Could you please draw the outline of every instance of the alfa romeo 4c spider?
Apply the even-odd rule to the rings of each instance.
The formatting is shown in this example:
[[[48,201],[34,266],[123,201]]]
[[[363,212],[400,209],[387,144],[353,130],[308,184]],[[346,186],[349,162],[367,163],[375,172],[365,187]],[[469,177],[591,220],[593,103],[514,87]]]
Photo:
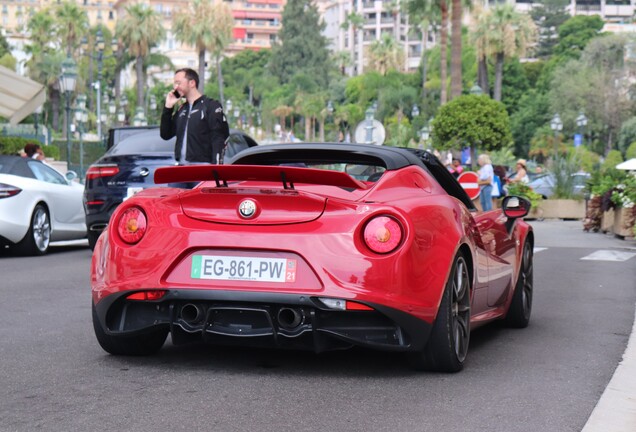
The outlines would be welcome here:
[[[170,333],[172,343],[207,342],[221,346],[232,345],[323,351],[357,346],[405,353],[411,365],[418,369],[455,372],[463,368],[468,350],[471,329],[498,319],[511,327],[527,327],[530,318],[533,292],[533,230],[523,219],[531,205],[524,197],[506,196],[498,209],[479,212],[462,187],[432,154],[419,150],[355,144],[286,144],[255,147],[242,152],[226,165],[177,166],[160,168],[155,172],[155,183],[201,182],[191,189],[165,187],[142,190],[119,206],[96,244],[91,270],[93,324],[97,340],[104,350],[114,355],[148,355],[159,351]]]

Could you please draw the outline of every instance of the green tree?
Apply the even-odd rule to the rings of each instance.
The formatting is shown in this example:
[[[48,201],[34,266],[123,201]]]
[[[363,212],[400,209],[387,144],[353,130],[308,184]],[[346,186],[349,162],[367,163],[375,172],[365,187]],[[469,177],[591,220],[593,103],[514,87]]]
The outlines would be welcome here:
[[[633,159],[631,158],[636,158],[636,141],[634,142],[632,142],[627,148],[627,149],[625,153],[625,159],[628,160]]]
[[[0,32],[0,57],[4,56],[5,54],[10,53],[10,46],[8,42],[3,33],[4,32]]]
[[[221,100],[223,104],[223,82],[220,59],[224,50],[232,40],[232,30],[234,21],[230,7],[226,2],[211,0],[193,0],[173,16],[173,28],[176,39],[197,49],[198,55],[199,91],[203,92],[205,87],[206,52],[211,51],[217,60],[218,82]]]
[[[433,128],[433,145],[439,150],[456,149],[471,146],[472,161],[476,161],[477,147],[481,151],[494,151],[508,146],[512,141],[509,123],[509,117],[503,104],[486,96],[463,95],[441,107],[432,124]]]
[[[558,36],[557,29],[566,21],[571,17],[565,8],[570,4],[570,0],[546,0],[534,3],[529,13],[538,28],[539,37],[535,55],[539,58],[545,59],[553,54],[554,47],[558,42]]]
[[[316,6],[309,0],[291,0],[286,3],[281,21],[283,26],[279,33],[280,43],[275,43],[272,49],[272,55],[270,65],[270,69],[274,75],[278,77],[281,83],[288,83],[296,73],[304,73],[312,78],[323,88],[328,86],[329,71],[332,67],[327,46],[327,40],[322,34],[325,24],[321,20]]]
[[[352,36],[350,42],[350,59],[355,65],[356,61],[355,57],[357,42],[362,40],[362,30],[364,23],[364,18],[362,15],[352,11],[346,15],[345,19],[341,26],[344,30],[352,29]]]
[[[617,150],[610,150],[606,156],[604,161],[601,166],[601,172],[606,172],[606,171],[615,169],[616,165],[617,165],[623,162],[622,154]]]
[[[451,14],[451,94],[451,98],[456,98],[462,94],[462,38],[462,0],[451,0],[452,13]]]
[[[578,58],[590,40],[598,36],[605,23],[600,16],[596,15],[589,16],[583,15],[577,15],[567,20],[558,28],[559,40],[558,44],[554,47],[554,54],[563,58]]]
[[[78,47],[81,39],[87,33],[89,25],[88,16],[85,10],[81,8],[79,4],[74,2],[66,1],[59,4],[55,10],[55,16],[57,23],[57,32],[67,51],[67,56],[71,57]]]
[[[550,97],[552,112],[558,112],[563,120],[564,133],[569,134],[575,131],[576,125],[575,119],[582,110],[588,118],[587,132],[597,137],[606,147],[597,151],[605,153],[614,148],[622,124],[629,117],[635,106],[629,92],[629,69],[624,66],[626,39],[621,35],[609,35],[596,38],[590,41],[578,60],[571,60],[555,69],[550,90]]]
[[[165,31],[162,25],[162,19],[160,15],[148,6],[143,4],[133,4],[125,7],[126,13],[123,18],[117,22],[116,33],[129,52],[135,59],[135,68],[137,83],[137,90],[136,94],[137,106],[142,107],[144,99],[143,95],[146,84],[144,77],[144,59],[150,55],[152,47],[156,46],[165,36]]]
[[[373,42],[369,49],[368,65],[370,70],[378,71],[381,75],[386,75],[389,70],[401,70],[404,62],[404,54],[402,48],[390,34],[384,34],[381,39]]]
[[[491,9],[481,18],[485,21],[480,27],[486,41],[480,41],[484,51],[495,58],[495,79],[493,96],[495,100],[500,101],[502,97],[502,92],[504,65],[505,59],[519,56],[523,57],[528,49],[536,41],[536,27],[528,15],[522,14],[515,11],[513,5],[505,4]]]
[[[515,154],[519,157],[527,157],[530,151],[531,141],[539,127],[549,122],[551,118],[550,109],[550,103],[547,94],[540,93],[535,90],[532,90],[520,98],[517,109],[510,117],[511,132],[514,140],[515,150]]]
[[[622,124],[620,130],[618,137],[618,148],[621,153],[625,154],[626,159],[631,158],[626,154],[628,149],[632,144],[636,142],[636,117],[631,117]]]

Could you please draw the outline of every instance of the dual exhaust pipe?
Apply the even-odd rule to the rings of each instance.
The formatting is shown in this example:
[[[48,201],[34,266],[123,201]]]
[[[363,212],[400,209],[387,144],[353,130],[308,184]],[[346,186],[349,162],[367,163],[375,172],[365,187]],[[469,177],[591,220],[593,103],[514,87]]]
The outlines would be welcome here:
[[[281,307],[276,314],[276,319],[280,328],[290,331],[297,329],[304,322],[305,318],[304,312],[301,308]],[[199,305],[191,303],[184,304],[179,312],[181,317],[188,325],[197,325],[202,323],[205,319],[206,313],[203,307]]]

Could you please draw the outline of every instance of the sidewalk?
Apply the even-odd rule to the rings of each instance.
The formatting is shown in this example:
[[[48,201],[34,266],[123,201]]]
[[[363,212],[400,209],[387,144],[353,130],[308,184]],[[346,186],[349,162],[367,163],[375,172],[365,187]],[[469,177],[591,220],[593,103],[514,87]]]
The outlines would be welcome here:
[[[629,341],[622,360],[584,427],[581,432],[636,432],[636,312],[635,314],[634,323]],[[590,236],[594,236],[594,244],[599,248],[625,249],[636,252],[636,239],[620,239],[612,235],[599,233],[587,233],[582,230],[582,221],[543,220],[543,221],[529,221],[536,233],[537,246],[544,247],[577,247]],[[634,289],[636,289],[636,281],[634,281]],[[558,231],[559,235],[553,235]]]

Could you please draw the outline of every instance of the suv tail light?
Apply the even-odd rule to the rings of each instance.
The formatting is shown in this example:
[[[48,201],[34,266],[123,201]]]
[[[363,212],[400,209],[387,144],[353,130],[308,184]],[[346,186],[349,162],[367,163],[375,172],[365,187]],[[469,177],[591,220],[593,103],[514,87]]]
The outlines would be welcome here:
[[[119,173],[119,167],[116,165],[94,165],[90,166],[86,173],[86,180],[94,179],[102,177],[111,177]]]
[[[117,231],[120,237],[125,243],[133,245],[139,242],[145,234],[147,227],[147,220],[143,211],[138,207],[131,207],[121,214],[117,223]]]
[[[363,236],[365,244],[375,253],[384,254],[394,251],[401,243],[403,236],[403,230],[398,221],[391,217],[387,216],[379,216],[370,220],[365,227]]]
[[[7,184],[1,183],[0,184],[0,199],[14,196],[18,194],[23,190],[21,189]]]

